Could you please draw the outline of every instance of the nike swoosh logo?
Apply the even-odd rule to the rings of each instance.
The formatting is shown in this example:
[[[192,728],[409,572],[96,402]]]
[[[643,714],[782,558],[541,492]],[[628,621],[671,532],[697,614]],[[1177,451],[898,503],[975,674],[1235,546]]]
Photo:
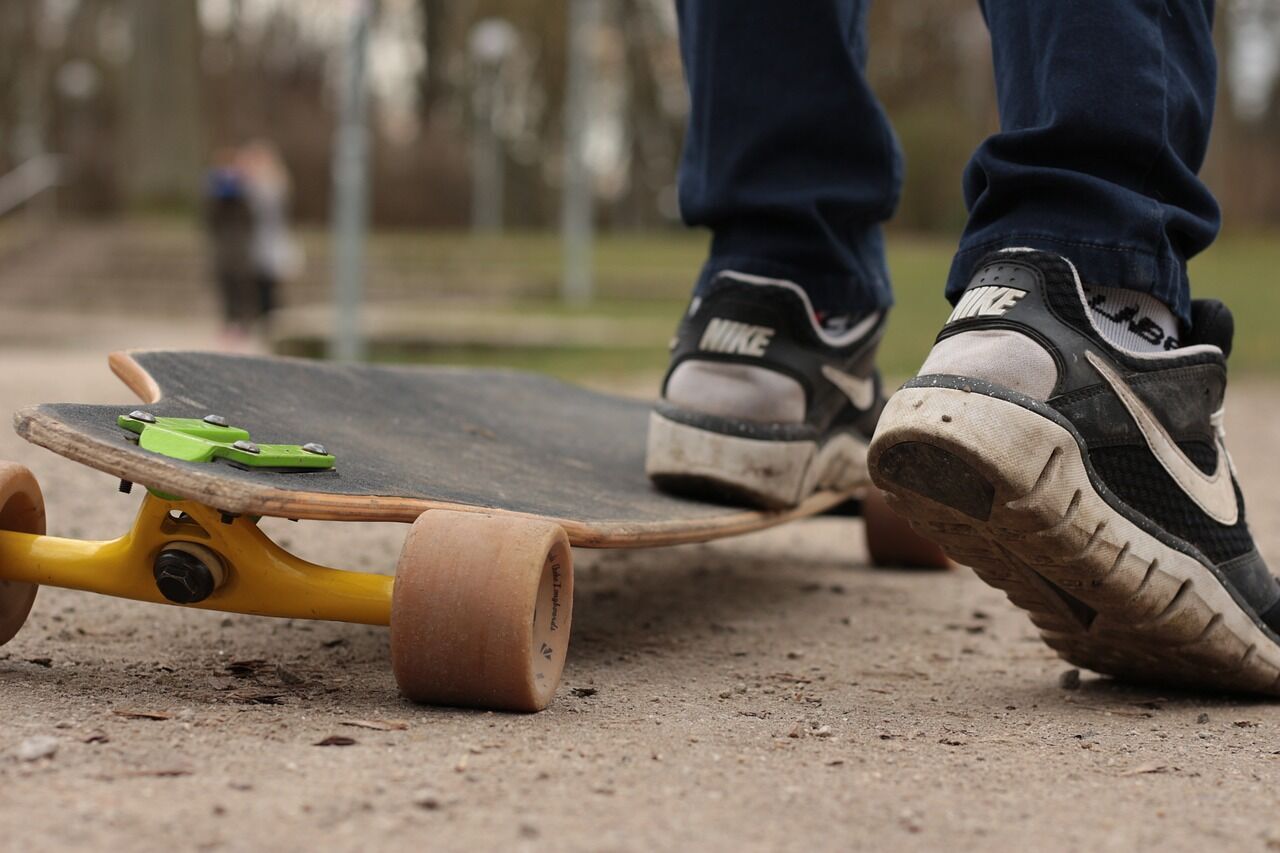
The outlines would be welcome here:
[[[847,396],[856,408],[864,411],[870,409],[875,401],[875,384],[873,379],[853,376],[828,365],[822,365],[821,372],[827,379]]]
[[[1226,450],[1220,438],[1216,441],[1218,453],[1216,470],[1209,476],[1187,458],[1158,420],[1115,370],[1091,352],[1086,352],[1086,358],[1113,389],[1138,426],[1149,448],[1161,465],[1185,494],[1212,519],[1226,526],[1234,526],[1240,516]]]

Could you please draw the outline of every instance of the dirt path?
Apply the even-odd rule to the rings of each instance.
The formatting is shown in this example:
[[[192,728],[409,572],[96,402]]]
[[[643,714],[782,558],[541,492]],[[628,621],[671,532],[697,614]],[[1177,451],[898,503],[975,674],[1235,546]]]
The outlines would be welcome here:
[[[859,523],[826,518],[722,544],[640,552],[579,552],[575,641],[563,688],[550,711],[529,717],[419,708],[396,698],[383,630],[205,614],[44,589],[26,629],[0,655],[0,849],[582,849],[939,849],[1187,850],[1280,847],[1280,706],[1124,688],[1086,675],[1077,690],[1059,686],[1064,672],[1021,615],[964,570],[942,575],[873,571],[862,565]],[[111,537],[125,529],[139,498],[116,494],[114,481],[28,445],[0,430],[0,456],[30,465],[44,486],[54,534]],[[1235,387],[1228,425],[1263,551],[1279,565],[1280,385]],[[125,401],[98,352],[0,350],[0,397],[7,411],[23,403],[57,399]],[[404,527],[271,523],[271,533],[304,554],[357,568],[393,566]],[[356,740],[346,747],[314,745],[335,734]],[[55,754],[27,762],[19,754],[42,746]]]

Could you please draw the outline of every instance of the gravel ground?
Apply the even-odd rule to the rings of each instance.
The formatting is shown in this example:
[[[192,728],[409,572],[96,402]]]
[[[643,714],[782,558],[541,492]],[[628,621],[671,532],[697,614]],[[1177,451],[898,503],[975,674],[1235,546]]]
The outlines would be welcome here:
[[[28,626],[0,652],[0,844],[6,849],[525,849],[996,849],[1183,850],[1280,848],[1280,709],[1270,704],[1129,688],[1084,674],[1079,680],[1037,640],[1027,620],[966,571],[920,574],[866,568],[858,521],[822,519],[717,544],[633,552],[579,552],[575,640],[561,692],[549,711],[525,717],[416,707],[397,698],[381,628],[227,616],[42,590]],[[31,466],[45,489],[52,534],[106,538],[124,531],[140,498],[117,495],[112,479],[29,446],[4,430],[0,456]],[[1262,550],[1280,564],[1280,536],[1268,522],[1280,513],[1280,385],[1240,383],[1227,422]],[[10,408],[39,400],[127,401],[94,342],[74,349],[0,349],[0,396]],[[269,531],[296,552],[342,566],[388,570],[395,562],[404,526],[268,522]],[[345,746],[318,745],[334,736],[355,741]]]

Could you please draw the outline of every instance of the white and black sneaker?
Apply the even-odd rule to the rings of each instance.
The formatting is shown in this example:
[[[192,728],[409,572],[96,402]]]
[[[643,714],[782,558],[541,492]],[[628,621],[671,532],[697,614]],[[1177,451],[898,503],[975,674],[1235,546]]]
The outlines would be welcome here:
[[[660,489],[697,497],[767,508],[792,507],[817,490],[852,491],[867,485],[866,448],[883,404],[882,385],[873,360],[885,323],[884,311],[863,317],[817,317],[804,290],[792,282],[727,271],[720,273],[691,304],[677,332],[670,367],[649,424],[646,472]]]
[[[914,527],[1030,613],[1046,642],[1070,662],[1102,673],[1149,682],[1280,695],[1280,585],[1260,558],[1246,524],[1243,500],[1223,441],[1222,410],[1233,327],[1230,313],[1218,301],[1194,301],[1191,326],[1182,330],[1180,346],[1157,342],[1152,322],[1128,315],[1126,331],[1158,344],[1146,353],[1116,346],[1105,331],[1117,312],[1093,316],[1098,300],[1089,300],[1074,267],[1063,257],[1033,250],[1009,250],[984,258],[917,377],[891,397],[868,453],[871,476]]]

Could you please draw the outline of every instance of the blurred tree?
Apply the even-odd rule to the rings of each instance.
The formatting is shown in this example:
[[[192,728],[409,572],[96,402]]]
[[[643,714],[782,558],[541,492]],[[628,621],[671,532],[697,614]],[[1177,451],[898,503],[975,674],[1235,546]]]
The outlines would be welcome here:
[[[420,119],[424,124],[430,121],[433,114],[433,107],[450,93],[450,83],[448,72],[450,56],[449,45],[458,46],[461,42],[462,34],[450,28],[451,22],[458,20],[465,4],[456,0],[419,0],[419,36],[425,59],[418,81],[418,110]]]
[[[609,213],[614,224],[626,228],[642,228],[668,224],[676,220],[675,181],[688,104],[671,6],[663,0],[621,0],[616,28],[622,35],[623,64],[621,72],[626,81],[623,132],[626,142],[624,163],[626,180]]]
[[[1219,58],[1219,85],[1214,130],[1203,175],[1223,208],[1224,228],[1230,230],[1280,223],[1280,41],[1280,5],[1273,0],[1224,0],[1218,4],[1215,37]]]
[[[116,179],[119,164],[116,160],[116,99],[109,96],[119,82],[115,41],[123,30],[125,21],[119,0],[80,0],[69,20],[60,50],[49,52],[54,65],[50,118],[50,147],[62,155],[66,187],[62,193],[63,204],[81,212],[100,212],[110,210],[119,203]]]
[[[192,207],[197,195],[205,148],[200,78],[201,32],[196,0],[130,0],[131,54],[122,101],[123,112],[122,179],[126,201],[133,207]]]
[[[17,166],[24,155],[19,127],[24,123],[24,92],[30,90],[37,50],[35,43],[35,27],[39,7],[28,3],[0,3],[0,144],[0,175]]]
[[[329,213],[330,157],[336,102],[330,80],[329,43],[305,29],[298,10],[279,5],[251,16],[241,2],[230,7],[230,16],[217,28],[207,27],[203,35],[201,68],[207,148],[213,150],[240,145],[252,139],[267,139],[279,148],[293,178],[293,208],[306,219],[323,220]]]
[[[890,115],[906,158],[906,178],[895,224],[908,230],[958,232],[966,217],[961,190],[961,173],[975,147],[997,126],[990,42],[976,3],[971,0],[910,1],[873,3],[869,22],[869,80]]]

